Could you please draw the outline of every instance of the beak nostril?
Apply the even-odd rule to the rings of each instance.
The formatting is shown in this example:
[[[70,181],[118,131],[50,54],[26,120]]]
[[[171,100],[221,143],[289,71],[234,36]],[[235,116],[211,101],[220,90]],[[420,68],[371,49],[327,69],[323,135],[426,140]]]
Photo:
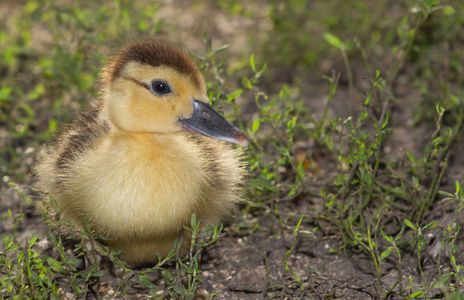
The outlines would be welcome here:
[[[204,111],[202,114],[203,114],[203,117],[210,119],[212,118],[212,114],[209,112]]]

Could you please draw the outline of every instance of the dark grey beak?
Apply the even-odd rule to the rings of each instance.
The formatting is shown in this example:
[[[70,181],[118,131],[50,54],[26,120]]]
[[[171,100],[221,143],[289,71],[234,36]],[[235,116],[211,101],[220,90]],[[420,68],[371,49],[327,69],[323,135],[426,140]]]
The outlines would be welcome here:
[[[187,119],[179,119],[179,121],[182,125],[182,130],[196,134],[201,134],[216,139],[236,144],[243,147],[248,147],[248,139],[244,133],[221,115],[210,105],[193,99],[193,104],[194,112],[192,117]]]

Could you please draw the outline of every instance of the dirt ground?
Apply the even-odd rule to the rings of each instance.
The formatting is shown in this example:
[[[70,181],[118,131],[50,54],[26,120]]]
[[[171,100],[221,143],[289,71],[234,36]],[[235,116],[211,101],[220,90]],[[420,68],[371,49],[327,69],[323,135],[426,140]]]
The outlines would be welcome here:
[[[201,274],[206,280],[200,284],[200,291],[206,295],[216,294],[217,299],[380,299],[374,284],[378,280],[372,259],[367,254],[340,250],[342,243],[338,236],[328,236],[320,231],[315,231],[315,239],[302,235],[298,237],[295,249],[288,259],[288,264],[302,281],[297,282],[292,274],[284,268],[283,260],[293,244],[293,234],[291,230],[281,230],[276,217],[270,211],[268,214],[254,215],[249,214],[236,216],[232,222],[251,229],[259,223],[258,229],[253,232],[249,230],[246,234],[234,232],[230,226],[225,228],[225,236],[215,244],[207,248],[202,255]],[[322,200],[314,195],[304,194],[290,201],[277,201],[280,212],[309,215],[299,229],[312,231],[316,225],[320,225],[316,211],[323,205]],[[390,150],[396,153],[400,148],[414,151],[423,140],[425,129],[398,126],[390,144],[399,148]],[[428,248],[425,252],[423,267],[426,277],[430,280],[438,278],[436,256],[440,239],[440,228],[426,236]],[[34,207],[26,207],[27,217],[16,229],[18,241],[26,242],[39,228],[40,236],[45,237],[45,229],[42,218],[34,214]],[[410,282],[415,285],[424,284],[417,266],[417,253],[402,253],[403,284],[406,288]],[[336,171],[335,164],[322,155],[320,163],[321,169],[318,173],[308,176],[307,184],[315,190],[323,185],[327,177]],[[397,255],[392,255],[383,263],[381,280],[384,287],[392,287],[398,278]],[[105,272],[100,282],[106,285],[108,295],[116,288],[120,278],[116,267],[108,263],[103,265]],[[19,210],[19,200],[13,191],[1,196],[0,211],[3,216],[9,208],[15,215]],[[426,220],[439,220],[440,224],[448,224],[452,222],[453,210],[445,216],[438,201],[435,208],[427,213]],[[462,179],[462,160],[457,156],[447,173],[448,177]],[[351,97],[345,97],[348,93],[341,92],[336,98],[333,107],[345,107],[348,100],[355,111],[358,104]],[[133,291],[132,299],[146,299],[147,291],[141,286],[131,286],[127,291]],[[9,234],[13,228],[11,222],[3,220],[0,224],[0,235]],[[411,110],[405,109],[396,115],[398,119],[406,119]],[[432,289],[431,298],[443,298],[442,290]],[[316,114],[318,109],[317,100],[308,98]],[[458,264],[464,261],[464,254],[457,253]],[[402,299],[400,294],[392,293],[389,299]],[[162,275],[153,280],[162,286]],[[379,237],[380,247],[388,247]],[[462,239],[457,248],[464,247]],[[406,136],[400,134],[406,131],[410,133]],[[441,264],[450,264],[446,259]],[[333,110],[331,114],[342,113]]]
[[[343,243],[338,236],[325,234],[320,228],[317,212],[324,204],[322,199],[316,195],[329,178],[333,178],[338,173],[336,161],[322,151],[317,157],[318,172],[308,174],[305,183],[314,194],[307,193],[290,200],[275,200],[282,215],[301,214],[307,215],[300,229],[314,232],[315,238],[298,235],[295,251],[289,256],[287,263],[300,279],[299,284],[290,271],[285,269],[283,261],[293,244],[293,231],[283,229],[280,220],[270,211],[256,216],[250,213],[235,216],[232,222],[250,230],[237,232],[230,225],[225,227],[225,236],[204,251],[200,268],[205,279],[200,285],[200,294],[207,295],[215,294],[217,299],[380,299],[375,283],[378,279],[372,258],[364,253],[354,253],[349,250],[339,250]],[[170,5],[165,5],[160,13],[167,19],[181,13],[185,21],[176,25],[181,29],[178,40],[183,40],[192,50],[201,49],[203,43],[191,32],[200,32],[212,22],[216,30],[211,33],[217,44],[226,43],[231,45],[230,53],[246,51],[246,40],[241,34],[250,26],[257,26],[243,21],[238,16],[232,20],[218,13],[206,23],[198,21],[206,19],[201,14],[190,12],[177,2]],[[398,97],[402,99],[391,121],[394,131],[388,141],[389,148],[385,149],[384,156],[390,160],[400,159],[401,152],[410,151],[416,154],[422,153],[427,140],[434,130],[423,126],[412,126],[411,122],[418,96],[406,87],[397,86]],[[335,116],[347,117],[359,113],[362,108],[362,96],[349,91],[346,86],[341,85],[330,108],[328,118]],[[308,82],[302,82],[302,95],[307,95],[306,104],[314,115],[322,115],[326,102],[328,90],[327,83],[308,78]],[[427,279],[432,282],[438,278],[436,261],[443,228],[437,228],[425,236],[427,247],[423,256],[423,269]],[[452,190],[455,180],[464,181],[464,158],[459,153],[463,143],[455,146],[451,153],[450,164],[442,182],[442,190]],[[42,218],[34,213],[34,207],[26,207],[27,217],[16,227],[17,239],[23,243],[39,229],[41,238],[45,236],[45,228]],[[417,253],[402,253],[403,287],[423,284],[423,280],[417,265]],[[390,289],[398,279],[397,255],[393,254],[383,262],[381,278],[382,285]],[[433,209],[427,212],[423,222],[437,221],[441,224],[451,224],[455,212],[450,208],[443,208],[438,200]],[[0,215],[5,215],[9,209],[14,214],[20,210],[17,192],[11,191],[2,195],[0,199]],[[102,266],[105,272],[100,282],[106,285],[108,295],[116,288],[119,280],[117,267],[108,263]],[[140,286],[130,286],[133,294],[129,299],[146,299],[146,291]],[[0,235],[10,234],[13,226],[10,221],[1,219],[0,224]],[[440,298],[444,297],[442,289],[431,289],[430,298]],[[397,286],[387,299],[403,299]],[[464,253],[456,253],[457,264],[464,263]],[[377,241],[381,248],[389,247],[381,237]],[[161,273],[154,281],[162,286],[163,277]],[[446,271],[450,261],[445,258],[441,263]],[[457,246],[459,250],[464,247],[464,242],[461,238]],[[30,186],[33,179],[29,179],[23,186]],[[258,230],[251,231],[258,224]],[[457,220],[462,225],[464,220]]]

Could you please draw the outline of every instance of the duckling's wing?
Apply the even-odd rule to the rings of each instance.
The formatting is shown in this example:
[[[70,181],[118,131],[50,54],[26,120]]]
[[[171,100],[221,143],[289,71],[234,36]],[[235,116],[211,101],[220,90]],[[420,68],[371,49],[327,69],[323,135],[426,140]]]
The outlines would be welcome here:
[[[110,127],[103,114],[101,103],[94,103],[86,113],[79,113],[78,117],[72,125],[69,131],[62,135],[59,141],[56,153],[56,167],[59,169],[65,168],[79,156],[84,155],[86,151],[95,148],[104,137],[108,135],[110,131]]]
[[[86,152],[97,147],[100,142],[109,134],[110,130],[109,124],[105,119],[100,101],[90,105],[88,112],[84,113],[80,113],[72,125],[58,139],[54,147],[47,153],[43,155],[36,169],[37,185],[45,194],[54,195],[61,190],[69,187],[63,185],[63,179],[70,175],[71,169],[77,158],[85,156]]]

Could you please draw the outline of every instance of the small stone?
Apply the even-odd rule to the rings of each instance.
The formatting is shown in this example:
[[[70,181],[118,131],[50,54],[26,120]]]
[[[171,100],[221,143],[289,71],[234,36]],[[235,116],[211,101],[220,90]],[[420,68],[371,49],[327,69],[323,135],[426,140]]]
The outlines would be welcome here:
[[[210,296],[209,295],[208,291],[204,288],[200,288],[196,291],[195,295],[194,300],[201,300],[206,299]]]

